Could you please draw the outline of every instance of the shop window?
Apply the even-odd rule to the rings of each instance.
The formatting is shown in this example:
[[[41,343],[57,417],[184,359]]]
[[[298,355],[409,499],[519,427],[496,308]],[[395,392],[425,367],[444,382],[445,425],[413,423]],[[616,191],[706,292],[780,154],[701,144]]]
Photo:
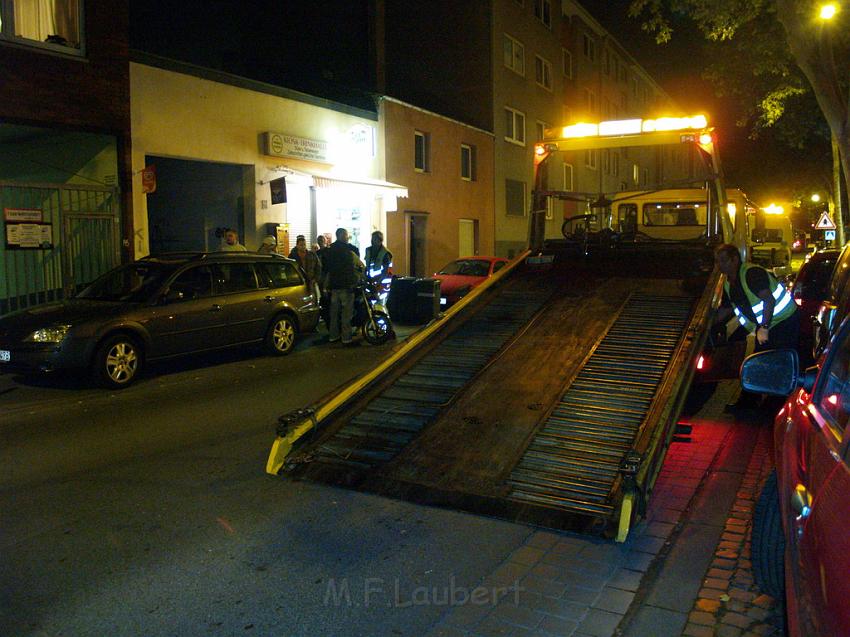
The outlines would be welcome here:
[[[504,66],[512,70],[519,75],[524,76],[524,45],[517,40],[506,34],[503,34],[503,58]]]
[[[525,114],[509,107],[505,107],[506,125],[505,140],[523,146],[525,145]]]
[[[430,151],[429,134],[415,130],[415,170],[418,172],[429,172],[430,168]]]
[[[77,0],[0,0],[0,38],[65,52],[82,53],[82,2]]]
[[[550,91],[552,90],[552,68],[550,62],[539,56],[535,56],[535,80],[538,85]]]
[[[468,181],[476,181],[476,148],[473,146],[465,144],[461,144],[461,178]]]
[[[506,214],[512,216],[525,216],[525,192],[526,186],[525,182],[517,180],[506,179]]]

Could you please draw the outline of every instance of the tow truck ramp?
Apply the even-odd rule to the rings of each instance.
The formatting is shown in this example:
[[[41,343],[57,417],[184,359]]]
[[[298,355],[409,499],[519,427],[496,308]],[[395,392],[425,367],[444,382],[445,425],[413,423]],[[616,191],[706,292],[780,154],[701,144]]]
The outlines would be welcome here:
[[[558,528],[600,532],[614,531],[619,524],[618,539],[624,539],[632,519],[632,506],[644,504],[672,431],[688,380],[671,384],[671,374],[686,376],[698,350],[699,314],[706,314],[711,289],[685,292],[680,279],[614,277],[572,264],[543,272],[520,266],[453,317],[449,323],[318,422],[313,409],[311,430],[280,465],[287,475],[429,504],[445,506]]]

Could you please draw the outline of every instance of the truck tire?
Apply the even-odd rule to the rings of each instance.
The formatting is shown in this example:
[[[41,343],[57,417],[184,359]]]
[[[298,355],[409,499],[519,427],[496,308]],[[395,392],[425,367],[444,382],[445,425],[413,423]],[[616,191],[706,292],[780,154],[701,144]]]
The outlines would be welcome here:
[[[110,389],[123,389],[131,385],[141,371],[143,364],[143,350],[137,339],[125,334],[117,334],[106,338],[101,344],[96,351],[93,361],[92,371],[95,382],[101,386]]]
[[[784,568],[785,539],[782,525],[777,483],[777,475],[775,469],[770,475],[764,485],[756,505],[753,520],[751,549],[754,580],[760,590],[778,600],[784,599],[785,583]]]

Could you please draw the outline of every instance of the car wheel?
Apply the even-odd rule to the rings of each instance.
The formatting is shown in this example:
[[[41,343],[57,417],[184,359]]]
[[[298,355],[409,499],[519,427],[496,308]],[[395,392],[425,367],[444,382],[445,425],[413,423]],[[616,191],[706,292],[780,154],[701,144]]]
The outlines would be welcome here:
[[[297,330],[294,320],[290,315],[283,314],[276,317],[270,326],[267,335],[266,342],[268,351],[272,354],[277,355],[285,355],[291,352],[294,346]]]
[[[136,339],[127,335],[116,335],[106,339],[99,347],[95,355],[93,373],[98,384],[111,389],[122,389],[128,387],[135,379],[141,370],[143,361],[143,352]]]
[[[376,345],[383,344],[389,339],[392,328],[389,319],[386,315],[379,313],[374,313],[373,320],[367,320],[361,329],[363,337],[369,344]]]
[[[765,483],[757,502],[754,514],[751,545],[753,572],[754,578],[760,590],[778,600],[783,599],[785,586],[784,568],[785,539],[782,525],[776,472],[774,469]]]

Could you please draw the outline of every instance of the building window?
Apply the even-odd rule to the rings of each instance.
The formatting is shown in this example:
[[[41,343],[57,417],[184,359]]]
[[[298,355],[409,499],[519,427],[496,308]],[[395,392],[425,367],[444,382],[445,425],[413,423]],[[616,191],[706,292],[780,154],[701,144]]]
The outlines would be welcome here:
[[[573,76],[572,63],[572,57],[571,52],[566,49],[562,49],[562,68],[563,76],[571,80]]]
[[[461,178],[468,181],[476,181],[476,148],[473,146],[465,144],[461,144]]]
[[[430,168],[430,136],[426,133],[415,130],[415,150],[414,167],[417,172],[429,172]]]
[[[595,42],[592,37],[587,34],[583,34],[583,50],[585,58],[592,62],[595,62],[596,56],[596,51]]]
[[[632,181],[636,186],[639,182],[639,177],[640,173],[639,171],[639,167],[637,164],[633,164],[633,168]]]
[[[508,35],[504,33],[503,44],[503,57],[504,65],[518,74],[524,76],[524,47],[522,43]]]
[[[505,107],[505,120],[506,125],[505,140],[523,146],[525,145],[525,115],[521,112],[513,109],[509,107]]]
[[[604,174],[611,174],[611,154],[610,149],[604,149],[602,155],[602,166]]]
[[[574,188],[573,173],[574,175],[573,167],[571,164],[564,162],[563,165],[563,182],[564,184],[563,189],[566,191],[572,191]]]
[[[585,107],[587,111],[588,115],[592,117],[596,115],[597,109],[596,97],[595,94],[592,90],[586,88],[584,89],[585,99]]]
[[[525,216],[525,192],[526,186],[525,182],[511,179],[506,179],[506,214],[512,216]]]
[[[619,152],[615,151],[612,151],[611,162],[611,174],[616,177],[619,176]]]
[[[543,23],[546,27],[551,28],[551,0],[534,0],[534,16]]]
[[[535,141],[542,141],[545,137],[545,130],[551,127],[546,123],[538,120],[536,123],[535,128],[536,134]]]
[[[539,56],[535,56],[535,79],[537,84],[550,91],[552,90],[552,68],[550,62]]]
[[[610,76],[612,68],[612,56],[609,50],[606,48],[603,54],[603,71],[606,76]]]
[[[644,168],[643,170],[642,179],[642,185],[644,186],[648,185],[649,181],[649,173],[648,168]]]
[[[589,169],[596,170],[598,165],[598,150],[592,149],[594,150],[589,149],[585,151],[585,166]]]
[[[82,2],[75,0],[28,1],[24,0],[0,0],[0,38],[19,42],[68,53],[82,54]]]

